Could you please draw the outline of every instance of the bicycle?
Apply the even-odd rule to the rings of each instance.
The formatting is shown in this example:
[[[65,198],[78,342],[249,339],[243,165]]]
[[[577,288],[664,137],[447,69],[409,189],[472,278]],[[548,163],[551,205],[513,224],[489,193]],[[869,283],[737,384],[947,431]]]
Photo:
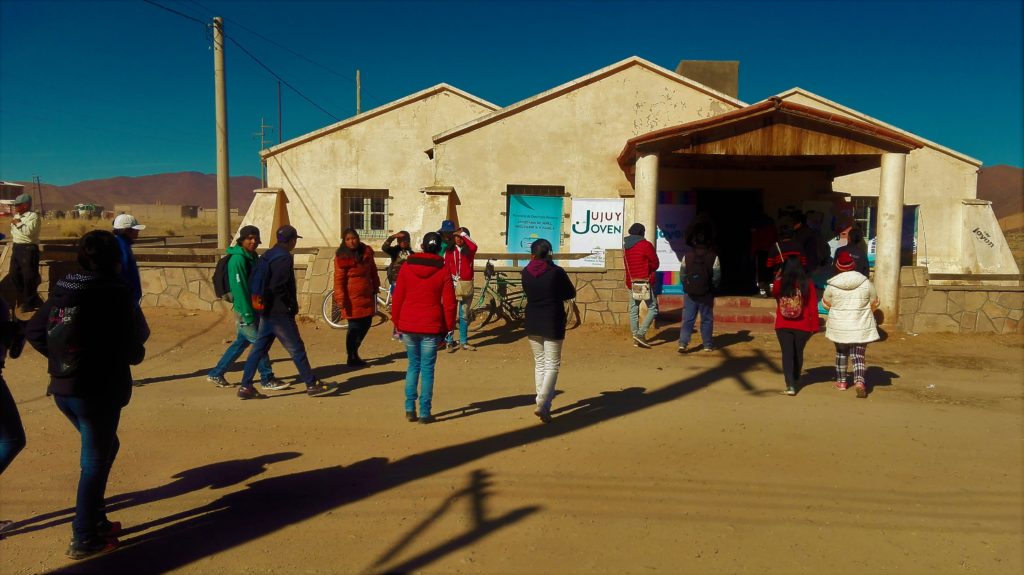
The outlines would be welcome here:
[[[347,329],[349,321],[341,316],[341,309],[334,303],[334,291],[333,286],[327,288],[323,295],[322,308],[322,315],[325,320],[332,328],[341,329]],[[381,325],[390,319],[391,309],[391,293],[388,287],[381,286],[376,296],[376,306],[374,318],[380,320],[370,324],[374,326]]]
[[[491,322],[494,316],[500,316],[508,322],[522,320],[525,315],[525,309],[527,302],[521,279],[510,277],[508,273],[496,270],[489,259],[484,268],[485,282],[479,295],[475,297],[470,310],[469,324],[472,331],[477,331]],[[564,302],[566,317],[566,327],[571,329],[579,326],[582,321],[574,298]]]

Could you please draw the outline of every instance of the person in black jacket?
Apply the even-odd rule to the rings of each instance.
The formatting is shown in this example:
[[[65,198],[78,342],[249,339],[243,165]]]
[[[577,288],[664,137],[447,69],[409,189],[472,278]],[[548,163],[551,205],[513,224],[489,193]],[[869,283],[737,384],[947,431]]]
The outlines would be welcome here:
[[[576,291],[565,270],[554,264],[550,257],[552,246],[547,239],[538,239],[531,244],[531,261],[522,271],[522,286],[527,300],[524,326],[535,360],[536,414],[545,424],[551,421],[550,410],[560,365],[561,350],[565,335],[566,314],[564,302],[576,296]]]
[[[51,377],[48,389],[60,411],[69,419],[81,436],[81,467],[73,525],[73,537],[67,555],[73,559],[81,559],[116,548],[120,523],[108,521],[104,506],[104,493],[111,468],[119,449],[117,430],[121,411],[129,402],[132,390],[131,366],[143,361],[149,330],[141,311],[126,285],[119,277],[121,251],[112,232],[98,230],[84,234],[79,243],[78,261],[84,271],[69,274],[57,282],[48,299],[30,320],[26,330],[27,341],[48,360],[48,370]]]
[[[320,382],[313,375],[302,339],[295,320],[298,311],[297,290],[291,251],[296,247],[297,240],[301,237],[293,226],[283,225],[276,231],[277,243],[262,256],[269,268],[262,294],[252,293],[253,299],[262,299],[263,311],[256,339],[247,358],[237,396],[241,399],[263,399],[268,397],[255,389],[253,380],[259,364],[266,356],[275,338],[280,340],[281,344],[289,353],[298,370],[299,378],[306,384],[308,397],[320,397],[334,394],[338,388],[336,384]]]

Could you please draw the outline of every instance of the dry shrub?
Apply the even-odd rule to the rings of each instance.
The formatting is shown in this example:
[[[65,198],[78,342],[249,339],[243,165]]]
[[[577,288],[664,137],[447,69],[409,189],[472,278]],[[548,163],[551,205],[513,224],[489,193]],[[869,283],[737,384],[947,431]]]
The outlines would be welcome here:
[[[74,220],[65,221],[60,224],[60,235],[63,237],[68,237],[77,238],[82,236],[89,231],[90,231],[96,227],[85,222]]]

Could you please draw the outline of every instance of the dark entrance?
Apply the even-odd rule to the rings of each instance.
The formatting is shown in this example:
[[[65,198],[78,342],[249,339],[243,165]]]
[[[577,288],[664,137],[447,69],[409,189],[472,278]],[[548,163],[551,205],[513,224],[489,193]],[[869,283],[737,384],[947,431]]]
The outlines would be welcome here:
[[[715,227],[717,248],[722,272],[722,279],[719,293],[731,295],[749,295],[757,292],[753,257],[750,252],[751,231],[763,208],[763,191],[747,189],[706,189],[697,191],[696,214],[707,213]]]

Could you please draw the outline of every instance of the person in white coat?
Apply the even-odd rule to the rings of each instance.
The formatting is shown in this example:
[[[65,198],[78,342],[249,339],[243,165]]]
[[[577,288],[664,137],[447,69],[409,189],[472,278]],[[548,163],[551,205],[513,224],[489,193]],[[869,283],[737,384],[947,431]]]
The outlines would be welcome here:
[[[834,342],[836,350],[836,379],[834,386],[841,391],[847,389],[848,362],[852,358],[854,383],[858,399],[868,397],[865,378],[866,366],[865,357],[867,344],[880,339],[873,313],[879,304],[877,293],[871,281],[856,269],[857,264],[848,252],[839,252],[834,264],[837,274],[828,280],[822,299],[822,304],[829,312],[826,324],[826,337]]]

